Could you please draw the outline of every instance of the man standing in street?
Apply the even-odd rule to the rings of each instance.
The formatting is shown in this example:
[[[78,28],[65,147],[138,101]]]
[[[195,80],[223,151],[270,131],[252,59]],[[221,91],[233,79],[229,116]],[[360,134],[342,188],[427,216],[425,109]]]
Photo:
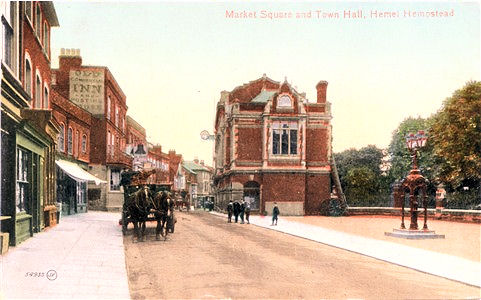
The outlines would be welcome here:
[[[235,201],[233,205],[234,209],[233,208],[234,213],[235,223],[239,222],[238,221],[238,217],[240,212],[240,205],[238,201]]]
[[[231,199],[227,206],[228,219],[228,223],[231,223],[231,221],[233,210],[233,203]]]
[[[245,215],[247,223],[248,224],[250,224],[249,220],[250,212],[250,203],[251,202],[247,201],[245,203]]]
[[[274,205],[272,215],[272,222],[271,226],[276,225],[277,225],[278,217],[278,216],[280,213],[279,209],[276,202],[274,202]],[[274,223],[275,220],[275,225]]]
[[[242,199],[240,206],[240,210],[239,215],[240,213],[241,224],[244,224],[244,215],[245,207],[245,203]]]

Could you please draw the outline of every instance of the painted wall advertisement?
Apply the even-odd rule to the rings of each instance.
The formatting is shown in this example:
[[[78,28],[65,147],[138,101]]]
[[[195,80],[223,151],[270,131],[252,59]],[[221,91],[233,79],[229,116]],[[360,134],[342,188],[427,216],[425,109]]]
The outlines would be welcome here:
[[[85,69],[81,70],[70,70],[70,100],[82,108],[88,111],[94,115],[104,114],[104,71],[95,69]]]

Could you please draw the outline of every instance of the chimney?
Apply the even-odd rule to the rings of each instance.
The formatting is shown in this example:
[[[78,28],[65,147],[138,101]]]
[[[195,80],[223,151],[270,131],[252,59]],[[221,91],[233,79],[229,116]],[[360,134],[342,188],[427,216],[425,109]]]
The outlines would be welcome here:
[[[196,158],[198,157],[194,158],[194,163],[198,164],[199,162],[198,158]]]
[[[204,165],[204,160],[201,160],[200,163],[203,167]]]
[[[326,97],[328,81],[321,81],[316,85],[317,95],[317,103],[326,103]]]
[[[82,64],[82,59],[80,55],[80,49],[69,49],[61,48],[61,52],[59,58],[59,68],[62,69],[66,68],[69,69],[73,67],[74,68],[79,68]]]

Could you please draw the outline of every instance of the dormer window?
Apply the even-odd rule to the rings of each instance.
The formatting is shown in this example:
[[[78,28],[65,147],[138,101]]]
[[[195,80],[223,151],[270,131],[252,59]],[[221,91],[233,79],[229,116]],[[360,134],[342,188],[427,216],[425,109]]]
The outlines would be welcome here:
[[[277,106],[280,107],[292,107],[292,100],[290,96],[286,95],[282,95],[278,97]]]

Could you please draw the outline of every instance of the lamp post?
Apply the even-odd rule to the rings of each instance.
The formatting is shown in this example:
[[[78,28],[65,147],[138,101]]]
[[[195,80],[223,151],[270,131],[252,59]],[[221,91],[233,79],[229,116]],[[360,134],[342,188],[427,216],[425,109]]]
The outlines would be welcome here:
[[[411,221],[409,229],[414,230],[418,229],[417,219],[418,215],[418,209],[419,203],[416,194],[422,193],[422,198],[424,210],[424,223],[423,230],[427,230],[427,195],[426,191],[427,187],[426,180],[420,173],[417,163],[417,151],[426,145],[427,140],[427,136],[423,130],[419,130],[417,134],[410,133],[406,138],[406,143],[407,147],[411,153],[413,161],[413,166],[408,176],[404,180],[402,184],[403,191],[409,191],[409,199],[410,205]],[[405,229],[404,220],[404,200],[402,203],[402,218],[401,229]]]

